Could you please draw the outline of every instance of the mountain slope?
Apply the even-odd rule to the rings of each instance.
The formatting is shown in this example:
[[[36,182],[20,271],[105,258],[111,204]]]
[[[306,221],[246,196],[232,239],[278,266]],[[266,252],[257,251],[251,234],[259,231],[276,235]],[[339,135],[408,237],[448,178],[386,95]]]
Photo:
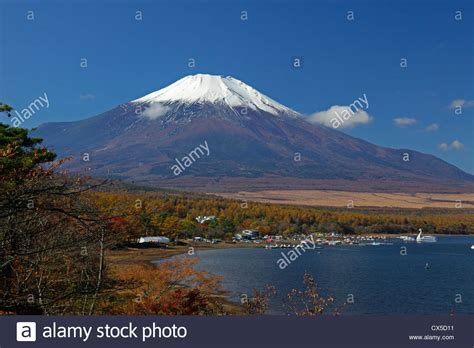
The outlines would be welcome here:
[[[397,150],[377,146],[329,128],[310,124],[294,110],[280,104],[240,81],[233,78],[200,74],[186,77],[163,89],[119,106],[98,116],[75,122],[45,124],[39,127],[35,135],[40,136],[62,156],[71,155],[77,158],[69,165],[76,170],[89,170],[96,175],[108,175],[138,182],[176,188],[226,190],[277,188],[325,188],[350,190],[431,191],[473,191],[474,177],[435,157],[410,150]],[[173,170],[174,166],[202,144],[208,144],[209,154],[203,152],[180,171]],[[82,162],[79,156],[85,152],[90,154],[90,162]],[[403,153],[409,153],[410,161],[403,161]]]

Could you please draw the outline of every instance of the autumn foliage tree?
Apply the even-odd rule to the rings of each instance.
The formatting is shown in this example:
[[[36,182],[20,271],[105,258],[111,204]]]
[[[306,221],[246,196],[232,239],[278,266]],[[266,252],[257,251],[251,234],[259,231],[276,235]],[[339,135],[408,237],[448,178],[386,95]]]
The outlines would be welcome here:
[[[113,273],[116,285],[120,290],[105,297],[99,306],[102,312],[110,314],[143,315],[201,315],[220,314],[224,313],[221,305],[215,295],[220,289],[219,285],[220,277],[211,276],[205,272],[194,269],[197,259],[176,259],[162,263],[156,267],[152,265],[137,265],[129,267],[113,269]]]
[[[104,224],[94,207],[82,198],[82,194],[87,188],[81,179],[63,175],[56,171],[63,161],[52,162],[57,156],[41,145],[41,139],[29,137],[27,129],[9,127],[0,123],[0,311],[22,314],[94,313],[95,302],[103,283],[105,271],[103,253],[106,241],[106,232]]]
[[[286,306],[290,313],[299,316],[312,316],[321,315],[327,312],[334,300],[333,296],[324,297],[320,295],[316,282],[310,274],[306,273],[303,276],[303,283],[305,286],[305,290],[296,289],[292,289],[287,295],[285,306]],[[337,314],[337,310],[333,310],[333,314]]]
[[[400,233],[416,233],[420,227],[427,233],[461,233],[468,234],[474,232],[474,209],[433,209],[411,210],[366,208],[357,209],[311,207],[296,207],[273,204],[257,203],[249,203],[248,208],[242,208],[241,202],[209,195],[150,192],[133,193],[125,191],[119,192],[99,192],[95,197],[106,210],[114,208],[116,212],[126,219],[135,235],[163,235],[173,238],[187,238],[195,236],[203,236],[210,239],[215,238],[231,240],[234,234],[244,229],[255,229],[264,234],[275,235],[279,234],[288,237],[298,234],[327,233],[355,234]],[[194,219],[201,215],[216,215],[216,221],[200,224]],[[133,207],[136,200],[144,202],[139,210]]]

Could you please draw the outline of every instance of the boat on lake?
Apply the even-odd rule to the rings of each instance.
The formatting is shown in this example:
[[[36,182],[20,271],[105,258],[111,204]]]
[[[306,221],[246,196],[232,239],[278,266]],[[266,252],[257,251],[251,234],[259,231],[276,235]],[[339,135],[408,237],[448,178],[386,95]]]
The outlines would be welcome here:
[[[410,236],[401,236],[398,238],[406,242],[410,242],[415,241],[415,238]]]
[[[437,242],[437,238],[433,236],[425,235],[427,236],[422,236],[422,231],[420,228],[418,236],[416,238],[416,242]]]

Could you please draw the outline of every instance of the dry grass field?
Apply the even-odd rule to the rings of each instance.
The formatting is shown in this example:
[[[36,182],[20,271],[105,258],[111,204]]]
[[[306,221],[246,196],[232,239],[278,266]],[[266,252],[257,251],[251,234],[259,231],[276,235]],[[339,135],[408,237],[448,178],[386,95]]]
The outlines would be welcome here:
[[[454,194],[416,193],[412,194],[404,193],[372,193],[339,191],[316,190],[271,190],[263,191],[249,192],[243,191],[235,193],[213,193],[217,195],[228,198],[258,202],[311,206],[323,206],[346,207],[353,201],[354,207],[386,207],[419,209],[424,208],[474,208],[474,194],[470,193]]]

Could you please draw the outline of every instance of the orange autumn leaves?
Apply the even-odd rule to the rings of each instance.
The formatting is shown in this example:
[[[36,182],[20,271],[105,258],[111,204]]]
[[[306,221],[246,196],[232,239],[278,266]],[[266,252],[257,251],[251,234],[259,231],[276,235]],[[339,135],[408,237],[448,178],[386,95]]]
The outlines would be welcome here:
[[[420,228],[429,233],[472,233],[474,229],[474,220],[471,209],[421,209],[417,210],[368,208],[354,209],[300,207],[250,202],[243,207],[241,202],[214,196],[194,194],[148,192],[134,193],[123,191],[94,193],[92,199],[97,202],[97,207],[107,216],[122,216],[122,229],[130,240],[147,235],[162,235],[172,238],[184,239],[200,236],[230,240],[234,234],[244,229],[255,229],[264,234],[291,236],[295,234],[328,233],[334,232],[347,234],[404,233],[414,233]],[[194,218],[200,215],[215,215],[217,219],[206,224],[199,224]]]
[[[157,267],[152,265],[136,265],[125,268],[113,269],[111,274],[115,281],[114,292],[105,297],[101,304],[102,310],[109,314],[144,315],[213,315],[224,314],[215,294],[220,291],[219,282],[219,277],[210,276],[207,272],[197,270],[192,267],[198,262],[196,258],[188,259],[177,258],[163,263]]]

